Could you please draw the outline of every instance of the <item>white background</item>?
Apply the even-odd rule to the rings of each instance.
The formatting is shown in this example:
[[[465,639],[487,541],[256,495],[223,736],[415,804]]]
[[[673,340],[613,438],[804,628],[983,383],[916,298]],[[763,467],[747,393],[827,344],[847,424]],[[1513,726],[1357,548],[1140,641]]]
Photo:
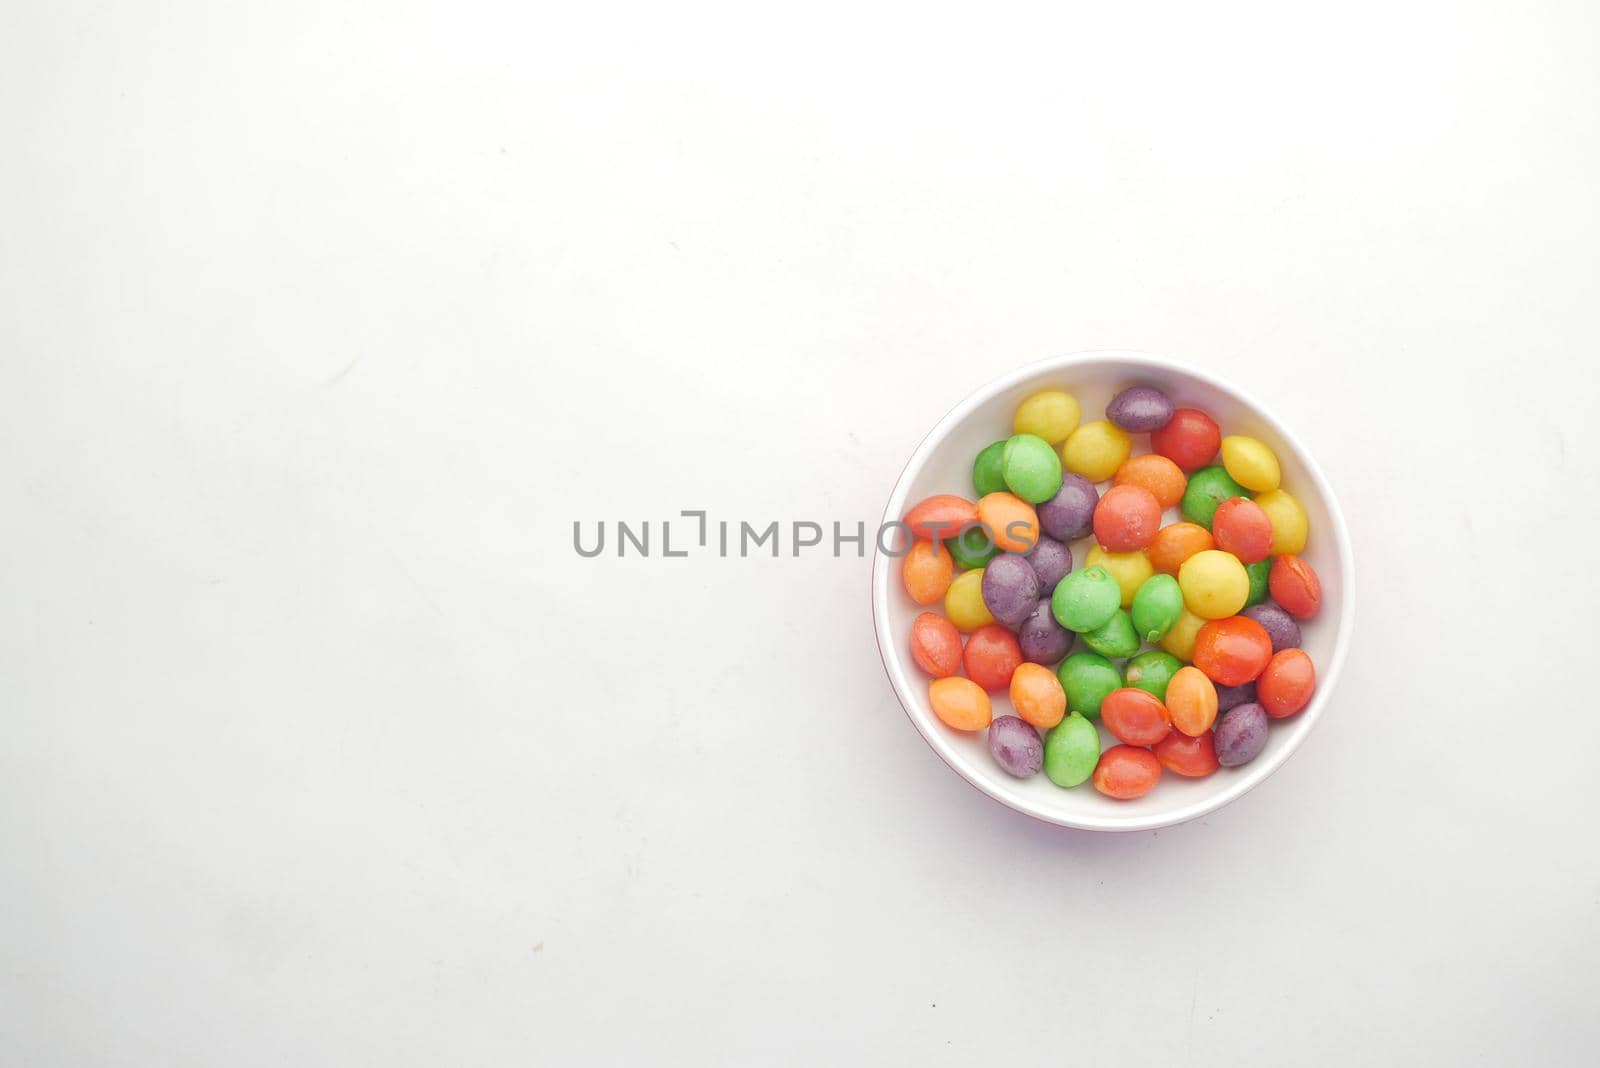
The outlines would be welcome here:
[[[13,2],[0,30],[0,1062],[33,1066],[711,1063],[1588,1063],[1600,1041],[1595,681],[1600,25],[1592,3],[1056,4],[1040,7],[316,3]],[[572,520],[657,519],[697,506],[725,519],[873,521],[916,440],[968,390],[1024,361],[1099,346],[1180,356],[1250,389],[1299,431],[1343,499],[1359,558],[1358,627],[1344,680],[1312,739],[1267,785],[1204,822],[1118,838],[1040,826],[981,797],[931,755],[890,695],[870,633],[866,559],[578,559]]]

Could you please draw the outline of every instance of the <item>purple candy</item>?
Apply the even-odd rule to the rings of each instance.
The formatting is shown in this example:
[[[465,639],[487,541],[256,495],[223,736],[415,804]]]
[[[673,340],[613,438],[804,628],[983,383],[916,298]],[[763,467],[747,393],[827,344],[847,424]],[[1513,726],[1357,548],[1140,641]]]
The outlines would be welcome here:
[[[1071,648],[1074,638],[1073,633],[1061,626],[1052,613],[1050,600],[1048,596],[1040,601],[1031,615],[1020,624],[1017,631],[1020,647],[1025,661],[1051,667],[1064,659]]]
[[[1256,692],[1254,682],[1249,682],[1239,686],[1223,687],[1217,687],[1218,705],[1219,713],[1224,713],[1238,706],[1256,701]]]
[[[988,743],[991,754],[1002,770],[1015,777],[1026,778],[1036,774],[1043,765],[1043,743],[1035,729],[1016,716],[1001,716],[993,720],[988,731]]]
[[[1172,418],[1175,409],[1172,401],[1160,390],[1146,386],[1133,386],[1117,394],[1106,408],[1107,419],[1128,432],[1150,432],[1164,427]]]
[[[1034,548],[1025,554],[1037,577],[1041,596],[1048,597],[1058,583],[1072,569],[1072,554],[1068,546],[1046,535],[1041,535]]]
[[[1084,477],[1075,473],[1063,473],[1062,487],[1051,500],[1037,505],[1036,510],[1042,530],[1051,537],[1063,542],[1071,541],[1087,535],[1092,529],[1093,515],[1100,495],[1094,484]]]
[[[1012,553],[1006,553],[992,559],[984,569],[981,584],[981,592],[984,603],[996,620],[1014,628],[1032,613],[1040,598],[1039,582],[1032,566],[1025,557]]]
[[[1268,738],[1268,715],[1259,703],[1247,703],[1236,707],[1219,718],[1214,731],[1213,742],[1219,764],[1226,767],[1240,766],[1255,758],[1263,750]]]
[[[1272,651],[1275,653],[1287,648],[1298,648],[1301,643],[1301,631],[1297,622],[1282,608],[1271,602],[1266,602],[1245,609],[1241,614],[1256,621],[1266,630],[1271,642]]]

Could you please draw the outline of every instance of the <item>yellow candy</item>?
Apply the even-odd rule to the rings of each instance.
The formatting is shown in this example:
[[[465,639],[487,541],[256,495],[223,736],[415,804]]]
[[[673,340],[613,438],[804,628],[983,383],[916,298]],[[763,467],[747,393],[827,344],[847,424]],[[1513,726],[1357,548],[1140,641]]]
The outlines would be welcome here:
[[[1308,519],[1304,508],[1285,491],[1278,489],[1260,495],[1254,500],[1266,512],[1271,522],[1272,530],[1271,555],[1277,556],[1302,553],[1305,548],[1308,536]]]
[[[1251,491],[1265,492],[1277,489],[1281,478],[1280,465],[1275,455],[1268,446],[1256,439],[1243,436],[1227,436],[1222,439],[1220,449],[1225,470],[1238,483]]]
[[[1159,644],[1165,651],[1187,663],[1192,661],[1194,648],[1198,631],[1207,621],[1184,608],[1178,621],[1161,640]]]
[[[1181,564],[1178,577],[1186,608],[1195,615],[1207,619],[1222,619],[1236,614],[1245,606],[1250,590],[1249,577],[1242,563],[1230,553],[1212,548],[1195,554]]]
[[[1013,425],[1015,434],[1034,434],[1052,445],[1058,445],[1067,439],[1080,421],[1080,407],[1074,396],[1062,391],[1043,391],[1026,398],[1016,411]]]
[[[969,633],[978,628],[995,622],[982,597],[982,585],[983,568],[964,572],[956,577],[946,593],[944,602],[946,615],[959,631]]]
[[[1065,468],[1094,482],[1109,480],[1131,454],[1132,439],[1129,434],[1108,421],[1103,420],[1084,424],[1073,431],[1062,446],[1062,457]]]
[[[1122,594],[1122,608],[1129,608],[1135,594],[1142,583],[1154,574],[1154,567],[1143,551],[1135,551],[1123,553],[1111,553],[1096,543],[1087,553],[1084,567],[1100,565],[1118,581]]]

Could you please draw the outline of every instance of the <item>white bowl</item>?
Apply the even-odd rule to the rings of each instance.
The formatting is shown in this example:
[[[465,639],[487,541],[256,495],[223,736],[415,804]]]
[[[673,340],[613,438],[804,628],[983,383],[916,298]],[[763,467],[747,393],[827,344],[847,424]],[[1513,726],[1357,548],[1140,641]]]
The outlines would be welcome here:
[[[1102,419],[1106,403],[1124,387],[1141,384],[1159,387],[1180,407],[1196,407],[1210,414],[1227,433],[1258,437],[1275,451],[1282,467],[1282,486],[1305,507],[1311,528],[1303,555],[1321,578],[1323,601],[1319,617],[1303,625],[1303,646],[1317,669],[1317,689],[1308,707],[1291,718],[1271,721],[1268,745],[1251,763],[1193,780],[1165,772],[1153,791],[1131,802],[1108,799],[1086,782],[1075,789],[1060,789],[1041,773],[1023,781],[1000,770],[988,752],[986,732],[959,732],[944,725],[930,709],[927,677],[910,658],[909,637],[913,619],[925,609],[912,602],[900,582],[900,558],[877,550],[872,571],[872,601],[875,632],[887,674],[911,721],[942,760],[974,786],[1011,808],[1048,822],[1087,830],[1132,831],[1172,826],[1211,813],[1246,793],[1277,770],[1303,742],[1326,708],[1345,659],[1353,624],[1353,563],[1348,531],[1332,491],[1299,441],[1256,401],[1210,375],[1165,358],[1125,351],[1094,351],[1048,359],[1016,370],[982,387],[944,416],[915,450],[889,498],[883,522],[898,520],[914,503],[939,492],[972,497],[971,465],[980,448],[1010,435],[1014,410],[1023,399],[1041,389],[1065,389],[1080,401],[1084,422]],[[1093,536],[1071,544],[1074,567],[1081,567]],[[996,717],[1014,712],[1006,694],[993,694]],[[1135,452],[1149,451],[1148,435],[1135,435]],[[1116,743],[1102,727],[1102,747]]]

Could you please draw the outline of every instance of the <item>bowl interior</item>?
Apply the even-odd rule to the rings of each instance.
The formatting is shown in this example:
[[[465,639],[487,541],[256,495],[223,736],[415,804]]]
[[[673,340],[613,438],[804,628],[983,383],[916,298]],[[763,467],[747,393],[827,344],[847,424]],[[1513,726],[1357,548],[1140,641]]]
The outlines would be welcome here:
[[[1103,418],[1106,404],[1121,389],[1142,383],[1163,389],[1177,405],[1201,408],[1218,421],[1224,433],[1258,437],[1277,452],[1285,489],[1305,506],[1311,532],[1304,556],[1321,578],[1324,601],[1318,618],[1303,625],[1303,645],[1318,669],[1318,689],[1310,705],[1294,717],[1273,722],[1266,750],[1249,764],[1193,781],[1167,772],[1152,792],[1131,802],[1106,799],[1088,783],[1069,790],[1055,786],[1042,773],[1024,781],[1002,772],[988,753],[986,732],[964,733],[945,727],[933,714],[927,696],[928,678],[910,659],[908,640],[913,619],[924,609],[910,600],[899,580],[899,559],[878,551],[873,568],[874,625],[890,681],[913,722],[942,759],[976,786],[1007,805],[1050,822],[1094,830],[1134,830],[1171,825],[1203,815],[1241,795],[1274,771],[1305,738],[1325,705],[1341,665],[1351,624],[1349,539],[1331,491],[1292,436],[1255,403],[1230,386],[1166,360],[1141,354],[1104,352],[1062,357],[1027,366],[980,389],[941,420],[913,455],[887,504],[885,522],[902,516],[910,505],[936,492],[972,496],[971,463],[981,447],[1010,435],[1013,412],[1022,400],[1039,389],[1062,388],[1079,399],[1085,422]],[[1071,543],[1074,569],[1082,566],[1093,536]],[[993,694],[995,716],[1013,713],[1007,694]],[[1149,436],[1135,434],[1135,453],[1149,451]],[[1117,744],[1102,726],[1102,747]],[[1163,522],[1182,518],[1174,508]]]

